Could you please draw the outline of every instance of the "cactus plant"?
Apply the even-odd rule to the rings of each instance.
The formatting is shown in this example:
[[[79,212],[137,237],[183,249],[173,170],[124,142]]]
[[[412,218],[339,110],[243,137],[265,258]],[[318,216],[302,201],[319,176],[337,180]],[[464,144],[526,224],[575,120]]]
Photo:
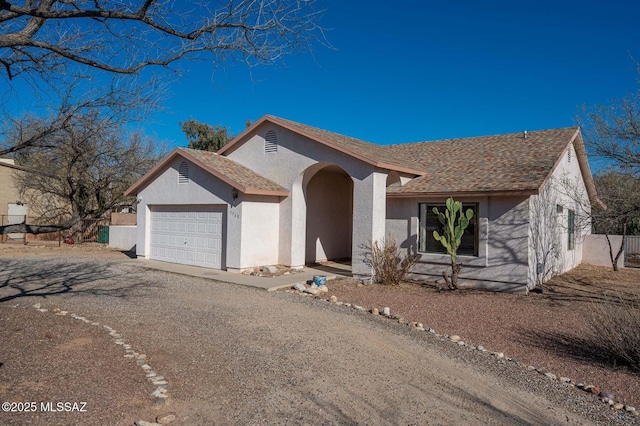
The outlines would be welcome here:
[[[444,213],[439,211],[435,206],[432,211],[437,215],[439,221],[444,227],[444,231],[442,235],[436,230],[433,231],[433,237],[442,244],[451,258],[451,262],[452,272],[450,276],[443,272],[443,276],[447,285],[451,289],[457,289],[458,275],[462,265],[457,263],[457,250],[461,243],[462,237],[464,234],[464,230],[468,227],[473,216],[473,209],[468,209],[464,213],[462,209],[462,203],[450,197],[446,201],[446,208]]]

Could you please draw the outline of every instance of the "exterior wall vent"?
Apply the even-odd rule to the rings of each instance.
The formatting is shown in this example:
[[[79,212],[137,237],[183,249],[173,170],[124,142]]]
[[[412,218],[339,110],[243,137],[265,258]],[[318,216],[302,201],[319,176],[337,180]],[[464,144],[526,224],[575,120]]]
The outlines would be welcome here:
[[[269,130],[266,134],[265,138],[264,151],[266,153],[276,153],[277,151],[277,135],[274,130]]]
[[[572,155],[572,149],[570,146],[569,149],[567,151],[567,157],[568,163],[571,163]]]
[[[189,166],[187,162],[184,161],[180,163],[178,170],[178,183],[181,184],[187,184],[189,181]]]

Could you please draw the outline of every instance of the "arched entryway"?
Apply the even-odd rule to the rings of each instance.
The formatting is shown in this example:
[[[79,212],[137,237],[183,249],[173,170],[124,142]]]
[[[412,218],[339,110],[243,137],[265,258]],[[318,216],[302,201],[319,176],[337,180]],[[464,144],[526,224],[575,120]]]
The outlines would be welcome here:
[[[353,182],[351,177],[340,167],[333,165],[318,165],[305,171],[305,179],[306,183],[303,187],[306,209],[305,263],[315,263],[330,260],[339,260],[350,259],[352,254],[353,212]]]

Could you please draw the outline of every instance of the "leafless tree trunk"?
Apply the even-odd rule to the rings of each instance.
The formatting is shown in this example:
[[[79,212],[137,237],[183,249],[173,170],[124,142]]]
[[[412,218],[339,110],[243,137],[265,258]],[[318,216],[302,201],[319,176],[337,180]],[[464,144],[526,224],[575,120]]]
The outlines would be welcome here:
[[[626,225],[623,225],[623,230],[621,242],[620,246],[614,258],[614,256],[611,242],[608,234],[604,234],[608,244],[610,259],[612,263],[613,270],[618,272],[619,268],[618,263],[621,256],[624,250],[625,241],[626,237]]]
[[[43,225],[25,224],[27,223],[0,226],[0,235],[4,235],[12,233],[17,233],[40,234],[57,232],[70,229],[79,223],[79,217],[71,220],[50,225]]]

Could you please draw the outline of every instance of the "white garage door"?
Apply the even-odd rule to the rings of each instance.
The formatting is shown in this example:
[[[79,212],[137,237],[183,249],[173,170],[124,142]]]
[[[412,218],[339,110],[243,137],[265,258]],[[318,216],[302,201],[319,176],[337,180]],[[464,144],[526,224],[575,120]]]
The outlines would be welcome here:
[[[224,211],[222,207],[208,206],[154,206],[151,210],[151,259],[183,264],[202,266],[211,268],[222,269],[223,247]]]

